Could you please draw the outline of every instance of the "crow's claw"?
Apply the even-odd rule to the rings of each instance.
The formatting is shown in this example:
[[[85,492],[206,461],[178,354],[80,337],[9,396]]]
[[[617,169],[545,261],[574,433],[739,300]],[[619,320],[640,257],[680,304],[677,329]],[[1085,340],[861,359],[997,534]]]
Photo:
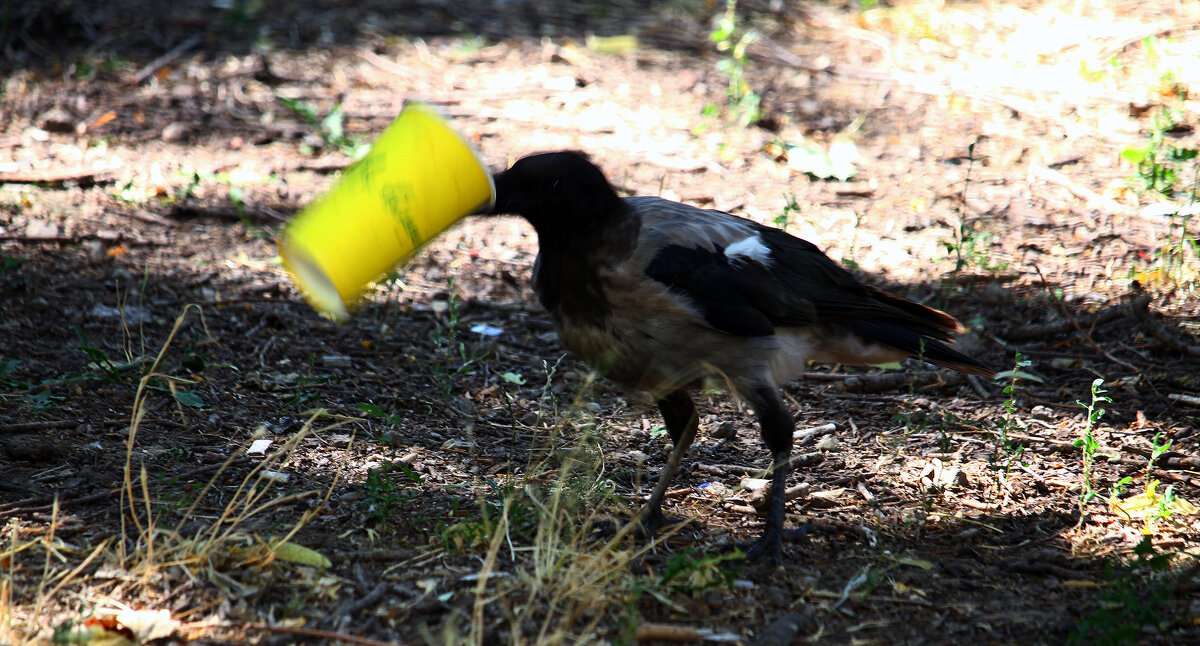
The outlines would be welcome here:
[[[773,530],[768,528],[761,537],[753,541],[737,545],[746,555],[747,560],[765,559],[771,565],[777,566],[781,563],[782,555],[782,541],[788,541],[805,540],[814,527],[807,523],[794,529]]]
[[[641,517],[637,520],[638,526],[636,534],[639,539],[650,539],[655,537],[662,528],[680,525],[688,521],[688,518],[674,517],[669,517],[663,514],[660,508],[653,508],[644,511]]]

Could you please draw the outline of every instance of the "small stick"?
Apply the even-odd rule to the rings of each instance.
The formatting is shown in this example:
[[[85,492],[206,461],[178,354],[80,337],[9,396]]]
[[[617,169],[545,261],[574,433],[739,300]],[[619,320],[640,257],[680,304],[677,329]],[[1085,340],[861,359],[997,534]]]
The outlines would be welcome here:
[[[154,75],[161,69],[172,63],[185,53],[199,44],[204,38],[203,32],[193,35],[161,56],[152,61],[137,72],[134,78],[134,85],[140,85]]]
[[[1177,338],[1168,331],[1166,327],[1154,320],[1149,314],[1148,308],[1149,298],[1142,300],[1137,299],[1130,303],[1130,308],[1142,324],[1144,329],[1171,349],[1189,356],[1200,356],[1200,346],[1190,345]]]
[[[374,589],[362,598],[345,606],[337,615],[341,615],[353,617],[361,610],[376,603],[383,595],[389,587],[387,582],[380,582]]]
[[[669,624],[647,623],[638,626],[635,635],[635,641],[660,640],[678,642],[694,642],[703,640],[703,634],[698,630],[687,626]]]
[[[70,170],[63,171],[0,173],[0,183],[31,184],[60,184],[67,181],[75,181],[81,184],[92,185],[113,180],[110,170]]]
[[[1075,182],[1062,173],[1044,166],[1034,165],[1030,167],[1030,174],[1040,179],[1063,187],[1077,197],[1084,200],[1090,205],[1102,207],[1112,213],[1127,213],[1128,209],[1122,205],[1110,199],[1104,197],[1084,186]],[[1090,228],[1095,228],[1096,222],[1088,216],[1084,218]]]
[[[1135,373],[1141,373],[1137,367],[1114,356],[1095,342],[1090,333],[1096,326],[1097,322],[1093,322],[1089,327],[1089,331],[1085,332],[1082,328],[1080,323],[1061,300],[1055,299],[1060,310],[1069,320],[1071,325],[1092,348],[1110,361],[1126,368]],[[1049,285],[1037,264],[1033,265],[1043,283],[1044,288],[1049,292]],[[1114,306],[1123,308],[1123,306]]]
[[[1169,399],[1190,405],[1200,406],[1200,397],[1185,394],[1171,393],[1167,395]]]
[[[247,628],[260,630],[280,634],[289,634],[318,639],[329,643],[344,642],[366,646],[396,646],[404,643],[393,641],[385,642],[363,637],[331,631],[309,628],[281,626],[283,625],[247,624]]]
[[[1073,326],[1072,319],[1067,319],[1044,324],[1026,325],[999,332],[996,336],[1008,342],[1023,341],[1065,332],[1071,330]],[[1133,308],[1136,314],[1139,307],[1144,309],[1150,301],[1150,295],[1141,295],[1134,298],[1130,303],[1115,305],[1099,311],[1094,314],[1076,317],[1074,326],[1085,326],[1092,328],[1120,318],[1127,312],[1128,308]]]

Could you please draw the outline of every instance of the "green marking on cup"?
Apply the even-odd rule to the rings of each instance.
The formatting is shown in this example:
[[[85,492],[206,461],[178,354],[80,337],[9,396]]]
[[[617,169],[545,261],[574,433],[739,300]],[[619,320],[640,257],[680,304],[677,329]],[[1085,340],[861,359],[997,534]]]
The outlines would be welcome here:
[[[409,238],[412,248],[415,249],[424,243],[416,223],[411,214],[411,209],[414,188],[411,182],[396,182],[381,187],[380,192],[381,199],[392,216]]]

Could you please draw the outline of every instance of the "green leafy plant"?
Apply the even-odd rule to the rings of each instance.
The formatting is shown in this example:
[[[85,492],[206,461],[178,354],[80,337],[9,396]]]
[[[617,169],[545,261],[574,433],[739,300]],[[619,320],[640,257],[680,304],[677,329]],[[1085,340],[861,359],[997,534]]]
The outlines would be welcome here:
[[[802,142],[798,144],[783,144],[786,150],[788,167],[819,179],[834,179],[845,182],[857,173],[858,149],[852,141],[838,138],[826,146],[811,142]]]
[[[482,351],[469,351],[460,336],[461,312],[461,299],[454,290],[453,278],[447,278],[447,287],[449,295],[446,305],[445,322],[436,329],[434,343],[439,359],[433,362],[432,367],[435,382],[439,384],[441,391],[440,395],[443,402],[449,401],[456,387],[458,378],[471,370],[487,353]]]
[[[730,566],[726,562],[743,560],[745,555],[735,548],[732,552],[721,554],[706,554],[694,548],[690,548],[684,552],[671,556],[657,582],[657,587],[666,589],[670,594],[686,593],[693,596],[708,589],[716,587],[732,588],[733,582],[743,564],[737,563]]]
[[[389,425],[399,425],[403,420],[399,415],[388,413],[382,408],[376,405],[367,403],[356,403],[355,407],[369,415],[382,418],[383,423]]]
[[[478,514],[444,528],[441,537],[444,544],[451,549],[461,551],[487,544],[492,541],[503,517],[503,524],[509,533],[508,540],[528,541],[538,526],[538,501],[533,491],[520,486],[518,482],[508,481],[501,483],[488,478],[489,494],[481,497]]]
[[[302,406],[318,398],[319,393],[309,387],[336,380],[336,376],[325,374],[314,374],[314,368],[316,361],[315,355],[310,354],[307,360],[307,369],[305,373],[296,377],[295,384],[296,389],[286,400],[290,405]]]
[[[1068,639],[1068,644],[1113,645],[1145,643],[1144,631],[1151,630],[1162,633],[1170,623],[1162,617],[1164,604],[1172,597],[1173,587],[1168,580],[1171,555],[1155,551],[1150,537],[1146,535],[1136,547],[1131,561],[1124,563],[1107,562],[1105,566],[1106,585],[1101,593],[1102,605],[1082,619]]]
[[[726,0],[724,13],[717,18],[715,27],[710,34],[710,39],[724,56],[716,65],[718,71],[727,77],[726,96],[726,113],[729,120],[742,127],[746,127],[762,118],[761,96],[752,89],[747,79],[747,73],[749,66],[748,47],[758,39],[758,33],[752,29],[745,29],[739,25],[736,10],[737,0]],[[705,109],[706,114],[715,114],[716,108],[711,105]]]
[[[1179,110],[1163,106],[1156,110],[1146,145],[1123,148],[1120,154],[1121,158],[1135,167],[1136,175],[1130,180],[1135,189],[1143,192],[1156,193],[1169,199],[1177,197],[1183,188],[1182,183],[1185,178],[1184,167],[1187,163],[1196,160],[1200,153],[1197,149],[1172,145],[1167,142],[1166,135],[1179,127],[1181,116]],[[1196,187],[1193,181],[1192,191]]]
[[[1151,479],[1152,470],[1155,463],[1159,458],[1170,450],[1174,444],[1173,440],[1162,441],[1163,432],[1157,432],[1152,440],[1151,454],[1147,462],[1145,473],[1145,478],[1148,483]]]
[[[0,272],[6,272],[22,265],[29,261],[28,259],[4,255],[0,255]]]
[[[793,215],[799,214],[802,210],[794,193],[789,193],[783,196],[786,200],[782,211],[774,219],[774,225],[781,230],[786,231],[789,226],[793,221]]]
[[[1182,215],[1172,215],[1169,223],[1166,242],[1157,252],[1167,283],[1175,287],[1194,286],[1200,279],[1200,243],[1195,235],[1188,230],[1193,216],[1189,213]],[[1194,205],[1197,200],[1194,192],[1198,185],[1193,181],[1192,194],[1188,200]],[[1196,168],[1196,173],[1200,176],[1200,163]]]
[[[993,265],[989,251],[990,242],[994,236],[993,232],[976,229],[976,222],[967,217],[965,206],[972,181],[973,164],[979,159],[975,156],[975,142],[967,146],[967,169],[957,210],[959,216],[952,240],[942,242],[947,251],[954,255],[955,263],[953,274],[955,278],[965,270],[974,266],[989,271],[1002,270],[1005,265]]]
[[[309,125],[323,144],[328,147],[339,151],[356,160],[364,156],[369,149],[369,145],[356,138],[346,135],[344,128],[345,117],[340,103],[334,105],[329,112],[322,117],[314,106],[300,99],[292,99],[276,95],[278,101]]]
[[[1084,408],[1086,412],[1084,423],[1080,438],[1074,441],[1074,445],[1082,450],[1082,458],[1081,491],[1079,503],[1080,511],[1080,523],[1083,519],[1085,507],[1097,494],[1094,488],[1092,478],[1093,463],[1100,447],[1094,433],[1096,424],[1107,411],[1100,405],[1104,403],[1111,403],[1112,399],[1104,393],[1108,392],[1103,388],[1104,378],[1096,378],[1090,386],[1091,400],[1087,403],[1077,400],[1077,404]]]
[[[1132,477],[1126,476],[1110,488],[1109,507],[1127,520],[1142,519],[1144,525],[1142,531],[1148,535],[1155,532],[1159,523],[1171,520],[1174,513],[1178,511],[1186,515],[1196,513],[1196,507],[1189,502],[1180,498],[1175,494],[1174,485],[1169,485],[1160,492],[1157,487],[1162,483],[1152,477],[1154,465],[1161,456],[1171,449],[1173,440],[1162,441],[1162,433],[1158,432],[1152,440],[1152,446],[1144,474],[1145,491],[1123,499],[1124,487],[1132,482]]]
[[[1041,382],[1042,379],[1026,371],[1032,362],[1019,351],[1015,352],[1013,368],[996,375],[995,380],[1008,380],[1003,389],[1006,399],[1002,406],[1003,414],[997,427],[998,443],[991,459],[993,465],[1002,465],[1003,477],[1007,478],[1013,465],[1019,462],[1024,450],[1023,444],[1010,440],[1009,433],[1018,428],[1018,381],[1023,380]]]
[[[168,382],[169,386],[159,386],[155,385],[147,386],[147,389],[160,392],[171,395],[180,405],[198,409],[205,408],[207,405],[200,396],[189,390],[175,386],[173,382]]]
[[[393,512],[395,505],[408,503],[415,499],[419,493],[405,487],[401,478],[413,484],[418,484],[422,482],[421,476],[404,464],[385,462],[383,465],[369,470],[362,486],[364,497],[361,503],[366,509],[368,514],[377,522],[385,521]]]
[[[105,380],[115,382],[120,382],[124,379],[116,364],[111,360],[106,352],[92,346],[89,338],[79,326],[75,325],[70,328],[75,332],[79,340],[78,348],[86,354],[94,367],[99,370]]]

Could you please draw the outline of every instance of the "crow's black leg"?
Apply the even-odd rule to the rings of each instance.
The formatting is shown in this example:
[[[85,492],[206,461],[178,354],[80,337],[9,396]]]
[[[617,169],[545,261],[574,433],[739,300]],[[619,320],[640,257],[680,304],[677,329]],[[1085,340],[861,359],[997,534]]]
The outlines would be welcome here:
[[[760,538],[746,546],[745,550],[749,558],[766,558],[771,564],[779,564],[782,554],[783,525],[786,499],[786,481],[789,470],[789,462],[794,424],[791,414],[783,403],[774,384],[769,384],[743,389],[740,393],[753,409],[760,422],[762,438],[772,455],[770,500],[763,533]]]
[[[675,474],[683,456],[689,448],[695,436],[698,425],[698,417],[693,400],[687,391],[682,389],[672,392],[657,403],[674,446],[666,466],[661,473],[655,488],[640,514],[639,522],[642,532],[651,536],[656,530],[673,521],[664,516],[661,508],[662,502],[671,480]]]

